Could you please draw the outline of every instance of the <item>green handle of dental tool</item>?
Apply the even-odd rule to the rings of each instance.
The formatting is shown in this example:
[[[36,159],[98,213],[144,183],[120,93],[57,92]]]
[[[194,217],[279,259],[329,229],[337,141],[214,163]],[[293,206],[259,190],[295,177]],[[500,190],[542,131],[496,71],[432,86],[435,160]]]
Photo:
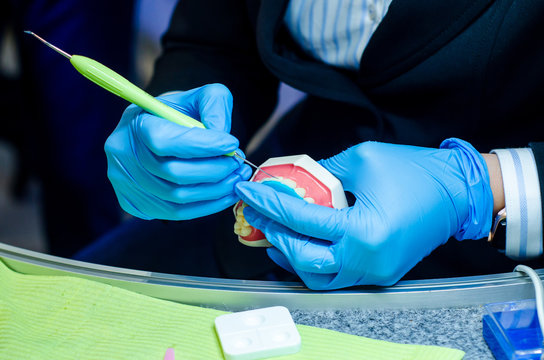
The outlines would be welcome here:
[[[177,124],[188,127],[193,127],[206,128],[202,123],[190,117],[161,102],[123,77],[104,65],[88,57],[77,55],[72,55],[70,59],[71,64],[85,77],[103,88],[124,99],[139,106],[149,112]],[[234,156],[234,151],[225,155],[230,156]]]

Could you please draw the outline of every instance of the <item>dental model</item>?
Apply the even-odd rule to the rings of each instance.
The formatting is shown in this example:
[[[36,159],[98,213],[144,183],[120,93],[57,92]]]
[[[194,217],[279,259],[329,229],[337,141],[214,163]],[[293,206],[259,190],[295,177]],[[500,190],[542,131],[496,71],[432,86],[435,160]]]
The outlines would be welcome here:
[[[272,187],[276,190],[302,199],[309,203],[340,209],[348,206],[341,182],[328,171],[307,155],[296,155],[268,159],[259,168],[276,177],[274,178],[261,171],[256,171],[250,181],[262,183]],[[233,209],[236,220],[233,231],[238,235],[238,240],[245,245],[255,247],[272,247],[261,231],[251,226],[244,218],[243,209],[248,205],[240,200]]]

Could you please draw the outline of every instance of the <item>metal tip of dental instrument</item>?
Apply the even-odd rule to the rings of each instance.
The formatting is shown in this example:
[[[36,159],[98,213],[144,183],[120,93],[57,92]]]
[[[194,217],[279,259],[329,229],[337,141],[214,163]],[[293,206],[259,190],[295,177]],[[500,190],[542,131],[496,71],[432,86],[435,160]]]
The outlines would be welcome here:
[[[242,160],[246,163],[252,167],[257,171],[260,171],[274,179],[279,179],[275,176],[270,174],[265,171],[248,160],[239,155],[238,153],[234,152],[234,156],[235,156]]]
[[[33,32],[28,30],[25,30],[24,32],[35,37],[41,41],[43,43],[57,52],[62,55],[69,59],[71,59],[72,55],[69,54],[55,46],[45,40]]]

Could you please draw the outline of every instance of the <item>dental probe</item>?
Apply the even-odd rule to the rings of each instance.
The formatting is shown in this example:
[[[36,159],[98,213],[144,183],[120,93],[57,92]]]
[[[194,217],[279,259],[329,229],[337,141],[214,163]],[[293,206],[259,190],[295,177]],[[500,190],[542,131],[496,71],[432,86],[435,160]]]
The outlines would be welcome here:
[[[155,115],[182,126],[189,127],[207,128],[202,123],[186,115],[163,103],[158,100],[123,77],[104,65],[88,57],[77,55],[71,55],[48,42],[33,32],[28,30],[24,32],[35,37],[47,46],[54,50],[68,59],[75,69],[85,77],[103,88],[120,97],[138,106]],[[240,155],[235,151],[224,155],[229,156],[235,156],[242,160],[249,165],[271,177],[276,178]]]

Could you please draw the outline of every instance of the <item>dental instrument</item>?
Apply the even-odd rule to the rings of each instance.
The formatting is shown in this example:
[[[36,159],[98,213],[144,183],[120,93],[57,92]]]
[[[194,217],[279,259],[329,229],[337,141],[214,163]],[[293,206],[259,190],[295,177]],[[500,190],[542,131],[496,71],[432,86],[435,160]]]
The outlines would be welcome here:
[[[161,102],[123,77],[104,65],[88,57],[77,55],[71,55],[43,39],[32,31],[26,30],[24,32],[35,37],[47,46],[69,59],[70,62],[79,73],[96,84],[116,95],[138,106],[155,115],[180,125],[188,127],[195,127],[206,128],[202,123],[184,114]],[[274,176],[267,173],[251,162],[240,155],[235,151],[224,155],[231,156],[236,156],[255,169],[275,178]]]

